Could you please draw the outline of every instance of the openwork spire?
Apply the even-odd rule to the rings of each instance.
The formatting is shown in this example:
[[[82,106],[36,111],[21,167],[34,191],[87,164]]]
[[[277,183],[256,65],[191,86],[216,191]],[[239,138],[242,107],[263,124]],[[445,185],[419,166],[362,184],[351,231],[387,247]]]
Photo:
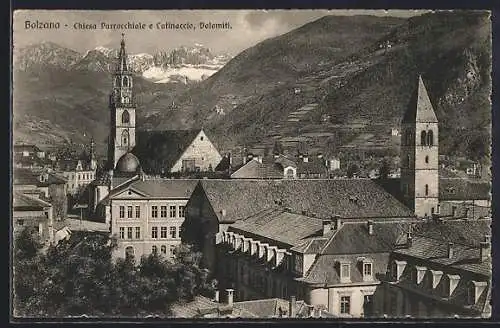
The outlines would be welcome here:
[[[121,71],[126,71],[128,70],[127,63],[127,56],[125,48],[125,44],[124,33],[122,33],[121,45],[119,55],[118,70]]]

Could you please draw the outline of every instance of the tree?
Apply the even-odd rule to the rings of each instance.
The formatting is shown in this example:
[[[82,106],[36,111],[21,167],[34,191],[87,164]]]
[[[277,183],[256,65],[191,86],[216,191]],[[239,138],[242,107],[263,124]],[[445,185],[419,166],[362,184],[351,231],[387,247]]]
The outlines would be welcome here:
[[[183,245],[175,251],[176,257],[171,261],[161,255],[153,254],[143,257],[137,265],[132,258],[113,260],[112,253],[117,244],[115,239],[105,234],[74,233],[69,240],[63,240],[56,245],[51,245],[45,252],[33,231],[23,230],[16,240],[15,244],[14,287],[15,316],[50,317],[81,316],[134,317],[154,314],[164,316],[170,315],[170,307],[177,302],[188,302],[200,294],[213,296],[215,284],[209,277],[208,271],[200,267],[201,253],[193,252],[191,246]]]
[[[14,315],[19,316],[26,316],[32,314],[39,314],[42,309],[42,303],[36,296],[42,292],[41,280],[40,278],[45,276],[46,272],[43,262],[43,258],[41,254],[41,250],[43,246],[39,239],[34,228],[30,227],[25,227],[15,238],[13,252],[13,293]]]
[[[390,165],[387,159],[383,159],[379,170],[379,179],[387,179],[390,173]]]
[[[279,155],[284,153],[284,149],[282,143],[278,140],[276,141],[275,142],[273,148],[273,154],[275,155]]]
[[[347,170],[347,176],[348,178],[352,178],[353,176],[359,172],[359,167],[355,163],[351,163],[353,164],[350,164]]]

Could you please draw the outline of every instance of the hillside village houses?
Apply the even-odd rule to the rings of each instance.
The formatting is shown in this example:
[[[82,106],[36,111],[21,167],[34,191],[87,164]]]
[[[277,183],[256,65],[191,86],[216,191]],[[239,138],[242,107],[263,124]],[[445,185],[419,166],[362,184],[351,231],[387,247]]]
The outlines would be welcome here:
[[[290,312],[298,310],[290,304],[307,304],[308,311],[343,317],[418,315],[480,315],[488,311],[485,300],[489,299],[491,272],[485,269],[489,260],[485,255],[485,243],[478,245],[476,237],[488,241],[483,222],[491,221],[490,187],[487,183],[439,177],[438,122],[421,76],[417,79],[401,127],[401,178],[381,179],[328,179],[331,168],[338,169],[340,162],[332,162],[319,156],[310,157],[304,154],[293,160],[279,153],[269,158],[252,157],[235,170],[231,170],[231,155],[222,157],[204,130],[158,131],[136,131],[136,104],[133,89],[133,75],[128,67],[125,43],[122,39],[109,102],[111,120],[107,167],[87,186],[89,215],[92,220],[105,222],[111,234],[118,238],[118,249],[113,256],[138,258],[153,253],[172,258],[174,248],[182,242],[190,243],[203,253],[203,264],[219,282],[217,295],[226,293],[235,315],[248,314],[253,303],[289,305]],[[449,294],[447,300],[441,300],[439,310],[432,312],[408,301],[415,293],[427,298],[436,298],[435,283],[430,287],[408,289],[406,282],[417,276],[415,284],[419,285],[423,274],[440,276],[469,286],[453,290],[474,292],[467,304],[455,304],[461,294]],[[205,299],[198,299],[193,306],[197,310],[206,305],[206,316],[219,316],[226,308]],[[452,256],[431,259],[427,254],[449,242]],[[208,179],[210,173],[223,167],[232,173],[224,179]],[[433,232],[449,225],[449,238]],[[465,264],[458,262],[442,267],[454,259],[469,261]],[[404,309],[391,305],[406,304]],[[408,273],[410,279],[400,279]],[[207,174],[201,180],[199,173]]]

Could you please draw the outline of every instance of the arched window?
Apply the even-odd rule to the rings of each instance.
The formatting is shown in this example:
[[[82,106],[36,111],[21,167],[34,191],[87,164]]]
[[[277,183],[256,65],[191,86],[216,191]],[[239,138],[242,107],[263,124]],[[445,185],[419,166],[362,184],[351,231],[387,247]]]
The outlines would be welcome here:
[[[410,131],[406,131],[405,136],[406,141],[406,145],[409,145],[407,146],[411,145],[412,141],[411,135]]]
[[[129,80],[127,76],[124,76],[123,79],[123,86],[128,87],[129,85]]]
[[[115,85],[116,87],[120,87],[120,78],[118,75],[115,79]]]
[[[428,165],[429,161],[429,156],[426,156],[425,159],[425,163],[427,163]]]
[[[408,169],[410,166],[410,157],[411,156],[407,155],[406,160],[406,165],[405,165]]]
[[[122,115],[122,123],[127,124],[130,122],[130,116],[128,112],[128,111],[125,110]]]
[[[286,175],[285,173],[287,179],[293,179],[294,177],[294,172],[292,168],[288,168],[286,171]]]
[[[421,146],[425,146],[427,143],[427,136],[426,131],[422,131],[421,134]]]
[[[130,98],[128,96],[124,96],[122,99],[122,103],[126,104],[130,103]]]
[[[433,131],[431,130],[430,129],[427,133],[427,145],[429,146],[433,146]]]
[[[125,255],[126,259],[134,259],[135,255],[134,252],[134,248],[131,246],[127,246],[129,247],[126,247],[125,251]]]
[[[426,183],[425,188],[425,196],[428,196],[429,192],[429,187]]]
[[[161,252],[162,254],[166,254],[167,249],[166,245],[162,245],[161,248]]]
[[[128,146],[129,142],[129,134],[127,130],[124,130],[122,134],[122,145],[124,146]]]
[[[155,254],[156,256],[157,252],[157,247],[158,246],[154,245],[152,247],[152,254]]]

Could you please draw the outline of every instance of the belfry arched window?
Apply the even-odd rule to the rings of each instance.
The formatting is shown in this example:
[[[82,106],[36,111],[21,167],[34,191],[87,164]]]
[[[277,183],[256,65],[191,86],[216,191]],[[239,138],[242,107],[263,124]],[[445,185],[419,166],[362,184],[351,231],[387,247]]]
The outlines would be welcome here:
[[[125,110],[122,115],[122,123],[127,124],[130,122],[130,116],[128,112],[128,111]]]
[[[427,145],[429,146],[433,146],[433,131],[431,130],[430,129],[427,133]]]
[[[129,80],[127,76],[124,76],[123,79],[123,86],[128,87],[129,85]]]
[[[426,131],[422,131],[421,134],[421,146],[425,146],[427,143],[427,135]]]
[[[129,134],[127,130],[126,130],[122,132],[122,145],[124,146],[128,146],[129,142]]]

